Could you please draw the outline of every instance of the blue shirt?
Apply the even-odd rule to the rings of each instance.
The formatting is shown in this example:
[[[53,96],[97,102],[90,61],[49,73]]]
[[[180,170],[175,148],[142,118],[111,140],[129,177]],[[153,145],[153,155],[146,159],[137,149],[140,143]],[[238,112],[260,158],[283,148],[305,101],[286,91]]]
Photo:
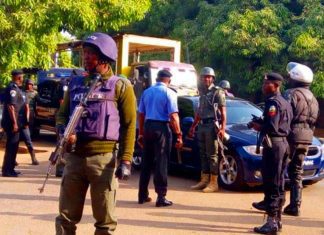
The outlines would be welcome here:
[[[158,81],[155,85],[145,90],[141,98],[138,112],[144,113],[146,119],[162,121],[170,121],[169,115],[173,113],[178,112],[177,97],[176,93],[172,90],[168,88],[166,84]]]

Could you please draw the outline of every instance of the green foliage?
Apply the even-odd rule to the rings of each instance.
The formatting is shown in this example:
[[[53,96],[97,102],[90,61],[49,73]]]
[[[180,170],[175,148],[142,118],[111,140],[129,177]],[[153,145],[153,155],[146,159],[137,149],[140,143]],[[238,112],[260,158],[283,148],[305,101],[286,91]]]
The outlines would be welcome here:
[[[181,40],[184,54],[183,58],[196,66],[197,70],[205,66],[212,66],[217,70],[218,80],[226,79],[231,82],[234,93],[244,97],[259,98],[261,84],[265,72],[276,71],[286,75],[285,69],[287,62],[294,61],[306,64],[312,68],[315,74],[314,83],[311,88],[318,97],[324,97],[323,67],[324,53],[323,33],[324,29],[324,10],[322,1],[318,0],[305,1],[277,0],[210,0],[206,1],[192,0],[185,1],[177,0],[152,0],[152,8],[143,20],[123,29],[124,31],[155,36],[169,37]]]
[[[0,85],[4,85],[10,78],[10,71],[17,68],[37,66],[45,69],[49,68],[52,64],[51,54],[55,51],[57,43],[65,41],[60,32],[64,30],[76,36],[81,37],[93,31],[101,31],[106,32],[111,29],[116,30],[133,22],[142,19],[152,4],[149,0],[77,0],[41,0],[1,0],[0,6]],[[66,55],[63,55],[61,62],[67,66]]]

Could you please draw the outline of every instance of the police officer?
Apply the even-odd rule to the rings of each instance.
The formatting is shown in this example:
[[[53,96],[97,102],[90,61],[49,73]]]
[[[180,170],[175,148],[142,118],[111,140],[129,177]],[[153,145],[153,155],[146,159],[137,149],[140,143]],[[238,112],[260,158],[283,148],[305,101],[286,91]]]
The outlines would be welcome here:
[[[230,97],[234,97],[234,96],[229,90],[231,89],[230,82],[227,80],[224,80],[220,81],[220,82],[218,86],[222,88],[224,91],[226,96]]]
[[[111,64],[116,61],[118,53],[116,43],[109,35],[102,33],[94,33],[83,41],[84,62],[85,68],[90,74],[86,77],[74,76],[69,84],[69,90],[65,93],[64,100],[57,115],[57,130],[61,134],[75,106],[79,103],[81,98],[88,90],[93,78],[99,74],[102,78],[89,98],[85,111],[75,130],[76,135],[71,135],[68,142],[75,145],[74,151],[68,154],[62,180],[59,202],[59,215],[56,219],[56,234],[76,234],[76,224],[81,220],[87,190],[90,185],[91,198],[93,215],[96,221],[94,225],[96,235],[113,234],[117,224],[115,212],[117,183],[116,179],[126,179],[130,176],[131,162],[134,147],[136,122],[136,99],[131,85],[128,80],[113,75]],[[116,157],[116,146],[118,140],[119,144],[118,154]],[[117,157],[120,162],[117,164]]]
[[[5,93],[4,107],[3,112],[3,116],[1,125],[6,133],[7,139],[5,153],[2,168],[2,176],[7,177],[17,177],[20,172],[14,170],[16,161],[17,152],[18,152],[20,132],[23,124],[22,122],[24,119],[28,121],[29,117],[29,108],[26,102],[26,98],[20,88],[23,82],[23,70],[13,70],[11,74],[12,76],[12,80],[6,88]]]
[[[223,138],[225,133],[226,121],[226,103],[224,90],[214,85],[215,79],[215,74],[213,69],[209,67],[205,67],[201,70],[200,77],[201,80],[199,105],[198,112],[196,113],[194,121],[189,131],[188,137],[193,137],[197,124],[198,126],[198,137],[202,170],[201,175],[201,179],[199,183],[191,187],[193,190],[203,190],[203,192],[208,193],[214,192],[218,190],[217,178],[218,172],[218,138]],[[220,111],[220,126],[215,127],[215,122],[217,118],[216,112]]]
[[[313,80],[313,72],[309,67],[295,62],[290,62],[287,66],[287,70],[289,74],[289,84],[291,88],[286,91],[285,96],[292,107],[293,111],[293,119],[291,125],[292,130],[289,136],[289,142],[291,150],[291,160],[288,167],[288,172],[290,180],[290,204],[283,210],[286,215],[299,216],[302,196],[302,184],[303,162],[308,151],[308,147],[312,142],[315,125],[315,123],[319,115],[319,104],[309,88]]]
[[[168,161],[170,157],[172,141],[171,127],[175,133],[176,137],[176,148],[182,148],[182,133],[180,127],[178,112],[177,99],[176,93],[167,87],[170,85],[172,74],[166,70],[159,70],[157,77],[157,84],[145,90],[141,98],[138,111],[139,113],[139,130],[138,143],[143,149],[143,158],[139,184],[138,203],[141,204],[153,200],[149,197],[148,186],[155,159],[154,180],[155,191],[157,194],[156,207],[160,207],[171,206],[173,203],[165,198],[167,190]]]
[[[38,99],[38,92],[33,89],[34,83],[31,79],[27,79],[26,81],[26,85],[24,93],[26,97],[30,112],[29,113],[29,121],[28,123],[29,127],[33,127],[34,123],[34,104],[36,99]],[[32,163],[32,165],[39,165],[39,163],[37,159],[36,158],[35,153],[31,139],[30,128],[22,128],[21,130],[21,134],[29,152],[31,157]]]
[[[284,181],[284,172],[286,167],[289,150],[288,143],[286,138],[290,131],[290,125],[292,117],[292,110],[290,104],[280,95],[280,89],[283,79],[281,75],[276,73],[269,73],[265,75],[262,88],[263,92],[266,97],[265,104],[265,109],[263,115],[263,122],[252,122],[250,123],[255,130],[260,131],[260,136],[264,137],[262,142],[263,146],[262,172],[264,191],[264,201],[261,202],[265,205],[266,212],[268,216],[267,221],[263,226],[254,228],[255,233],[268,234],[274,234],[281,229],[281,211],[285,200]]]

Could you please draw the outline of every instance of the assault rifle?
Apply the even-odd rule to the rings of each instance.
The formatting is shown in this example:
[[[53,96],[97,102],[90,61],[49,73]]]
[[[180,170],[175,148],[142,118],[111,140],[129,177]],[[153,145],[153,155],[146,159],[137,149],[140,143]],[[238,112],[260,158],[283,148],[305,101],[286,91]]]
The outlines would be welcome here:
[[[101,78],[101,74],[96,74],[89,88],[88,92],[84,95],[80,101],[80,102],[75,108],[66,127],[64,131],[64,133],[60,138],[56,146],[55,150],[51,154],[49,160],[50,161],[47,170],[45,179],[41,188],[39,188],[40,193],[42,193],[43,192],[47,181],[51,173],[52,169],[56,164],[58,160],[58,159],[62,157],[65,151],[66,145],[70,136],[74,133],[76,127],[82,115],[87,104],[88,99],[93,92]]]
[[[226,132],[225,135],[223,138],[218,137],[217,139],[218,149],[218,155],[223,158],[226,170],[229,171],[230,167],[228,160],[224,152],[227,148],[224,144],[223,140],[227,141],[229,140],[229,136]],[[220,131],[220,124],[218,118],[218,112],[217,114],[218,108],[218,104],[216,103],[214,103],[213,107],[214,111],[215,121],[215,126],[216,130]]]
[[[260,154],[261,151],[260,148],[264,140],[266,144],[266,145],[271,148],[272,147],[272,143],[271,140],[267,134],[262,131],[261,130],[258,134],[257,139],[256,149],[255,153],[258,154]],[[252,114],[252,118],[251,120],[247,125],[248,128],[253,128],[253,122],[258,124],[261,125],[263,124],[263,119]]]

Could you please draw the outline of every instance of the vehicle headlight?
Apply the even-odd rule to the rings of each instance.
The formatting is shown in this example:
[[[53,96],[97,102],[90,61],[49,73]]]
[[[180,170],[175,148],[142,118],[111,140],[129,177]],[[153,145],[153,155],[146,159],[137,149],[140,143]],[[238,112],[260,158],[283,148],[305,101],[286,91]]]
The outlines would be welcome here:
[[[249,154],[254,156],[258,156],[260,157],[262,156],[263,148],[264,147],[260,146],[260,153],[256,153],[257,146],[255,145],[251,145],[249,146],[243,146],[243,149]]]

